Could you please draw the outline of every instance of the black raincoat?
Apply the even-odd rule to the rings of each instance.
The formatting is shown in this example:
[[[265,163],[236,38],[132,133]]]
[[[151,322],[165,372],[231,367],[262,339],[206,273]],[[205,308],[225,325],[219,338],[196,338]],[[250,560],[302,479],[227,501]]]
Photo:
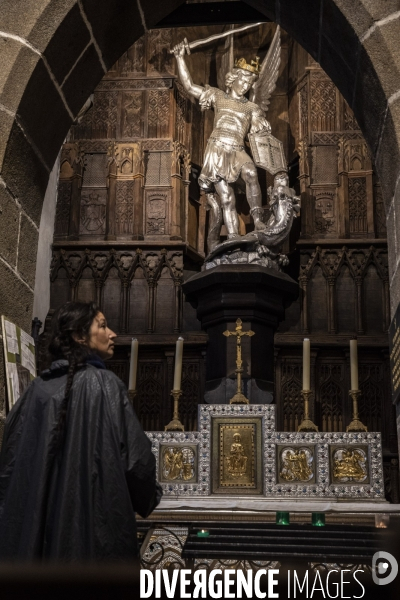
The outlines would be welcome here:
[[[64,443],[62,450],[57,450],[57,425],[67,377],[68,362],[60,359],[32,383],[10,412],[7,419],[0,462],[0,560],[54,559],[63,561],[128,559],[137,555],[135,511],[145,518],[160,501],[162,492],[155,479],[155,461],[150,442],[141,427],[129,401],[126,388],[116,375],[101,367],[101,361],[95,362],[100,368],[88,364],[75,374],[69,400]]]

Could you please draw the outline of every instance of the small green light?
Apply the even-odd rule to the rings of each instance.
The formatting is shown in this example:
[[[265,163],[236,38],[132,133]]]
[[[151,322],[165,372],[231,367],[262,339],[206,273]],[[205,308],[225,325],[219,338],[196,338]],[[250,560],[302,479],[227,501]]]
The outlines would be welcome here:
[[[199,537],[204,538],[209,536],[210,535],[208,530],[202,529],[197,532],[197,537]]]
[[[290,517],[289,512],[276,512],[276,524],[281,525],[289,525],[290,523]]]
[[[325,526],[325,513],[314,513],[313,511],[312,516],[312,525],[315,526]]]

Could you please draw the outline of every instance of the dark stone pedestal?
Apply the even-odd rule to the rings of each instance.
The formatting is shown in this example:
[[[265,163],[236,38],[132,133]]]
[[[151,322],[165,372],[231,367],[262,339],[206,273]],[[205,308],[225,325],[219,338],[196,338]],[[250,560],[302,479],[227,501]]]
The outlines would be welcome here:
[[[187,299],[197,310],[197,316],[203,328],[209,335],[206,364],[206,385],[205,402],[210,403],[228,403],[236,391],[235,371],[236,367],[236,338],[222,335],[226,329],[234,331],[237,317],[242,319],[244,331],[251,329],[256,335],[242,337],[243,381],[243,392],[252,404],[264,404],[273,402],[274,362],[274,334],[279,324],[284,318],[286,309],[298,295],[298,284],[287,275],[258,265],[241,265],[222,265],[195,275],[184,284],[183,289]]]

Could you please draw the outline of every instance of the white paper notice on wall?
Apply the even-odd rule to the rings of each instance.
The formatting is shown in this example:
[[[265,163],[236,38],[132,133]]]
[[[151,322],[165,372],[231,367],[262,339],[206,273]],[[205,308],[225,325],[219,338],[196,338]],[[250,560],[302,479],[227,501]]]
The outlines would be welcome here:
[[[29,385],[32,380],[36,377],[36,365],[35,346],[34,339],[26,332],[9,320],[4,316],[1,317],[7,387],[7,409],[10,410]]]

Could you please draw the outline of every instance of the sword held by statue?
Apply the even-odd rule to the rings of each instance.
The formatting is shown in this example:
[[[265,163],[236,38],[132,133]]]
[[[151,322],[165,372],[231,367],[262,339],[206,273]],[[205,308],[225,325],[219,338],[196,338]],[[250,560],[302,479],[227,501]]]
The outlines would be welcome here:
[[[187,39],[188,38],[184,38],[183,43],[187,54],[190,55],[191,53],[191,49],[225,37],[232,35],[263,24],[263,22],[260,22],[252,24],[246,25],[233,30],[229,30],[220,34],[215,34],[206,38],[197,40],[189,43]],[[175,52],[171,49],[168,53],[172,54]]]

